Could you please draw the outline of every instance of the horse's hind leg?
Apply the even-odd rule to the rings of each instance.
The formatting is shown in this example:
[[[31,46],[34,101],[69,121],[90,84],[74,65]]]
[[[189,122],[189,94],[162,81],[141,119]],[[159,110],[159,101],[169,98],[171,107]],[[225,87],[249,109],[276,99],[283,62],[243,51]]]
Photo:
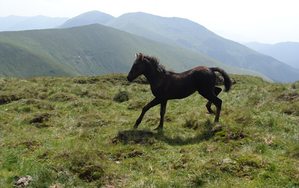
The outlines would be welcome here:
[[[215,120],[213,121],[218,122],[219,122],[220,113],[222,104],[222,100],[215,96],[216,97],[216,101],[214,102],[213,102],[216,106],[217,110],[216,111]]]
[[[209,101],[206,103],[206,107],[209,113],[212,114],[215,112],[211,109],[211,105],[212,103],[213,102]],[[214,88],[214,93],[217,97],[218,95],[222,90],[221,88],[217,87]]]
[[[215,92],[204,92],[198,91],[200,94],[211,102],[216,106],[216,111],[215,120],[213,121],[217,122],[219,121],[220,113],[222,104],[222,100],[217,97],[214,93]]]
[[[213,103],[216,107],[216,111],[215,120],[213,121],[217,122],[219,121],[220,113],[222,104],[222,100],[217,97],[218,96],[212,95],[213,96],[209,96],[209,98],[206,98]]]

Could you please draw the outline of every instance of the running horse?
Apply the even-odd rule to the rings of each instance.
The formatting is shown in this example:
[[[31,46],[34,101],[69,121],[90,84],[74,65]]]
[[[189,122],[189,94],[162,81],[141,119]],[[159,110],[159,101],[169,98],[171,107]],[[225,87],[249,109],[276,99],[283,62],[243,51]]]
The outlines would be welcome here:
[[[220,114],[222,102],[223,101],[216,96],[223,90],[220,88],[215,86],[216,80],[216,76],[215,72],[219,72],[223,76],[224,80],[225,90],[227,93],[230,89],[232,84],[230,78],[227,73],[223,70],[217,67],[210,68],[203,66],[198,66],[194,68],[184,72],[180,73],[174,73],[174,72],[165,70],[164,66],[161,65],[156,57],[148,56],[141,53],[136,54],[136,59],[127,77],[128,81],[132,82],[136,78],[141,75],[144,75],[150,84],[151,89],[152,93],[155,97],[153,100],[143,107],[142,111],[134,126],[134,129],[138,127],[147,111],[154,106],[161,104],[160,115],[161,116],[159,125],[154,130],[163,129],[164,116],[166,111],[166,105],[168,100],[175,99],[181,99],[187,97],[197,91],[201,95],[208,100],[206,107],[209,113],[214,113],[211,107],[212,102],[216,107],[215,122],[218,122]]]

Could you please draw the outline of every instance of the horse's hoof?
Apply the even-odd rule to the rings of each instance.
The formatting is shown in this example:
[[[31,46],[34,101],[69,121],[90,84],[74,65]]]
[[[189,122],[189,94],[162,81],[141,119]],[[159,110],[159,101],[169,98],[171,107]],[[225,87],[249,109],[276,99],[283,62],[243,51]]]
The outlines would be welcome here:
[[[215,112],[211,110],[211,111],[206,112],[206,114],[215,114]]]
[[[154,129],[155,130],[162,130],[164,128],[161,126],[159,126]]]
[[[133,129],[137,129],[139,127],[135,125],[134,124]]]

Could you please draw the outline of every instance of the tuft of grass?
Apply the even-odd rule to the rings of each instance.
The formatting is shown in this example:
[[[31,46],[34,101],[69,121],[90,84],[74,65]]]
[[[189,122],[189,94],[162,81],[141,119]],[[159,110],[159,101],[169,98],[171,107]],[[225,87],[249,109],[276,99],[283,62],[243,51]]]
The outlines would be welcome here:
[[[53,95],[49,96],[49,100],[52,101],[62,102],[71,101],[75,101],[76,99],[76,97],[69,93],[54,93]]]
[[[129,93],[126,91],[122,91],[114,95],[113,100],[117,102],[124,102],[129,100]]]

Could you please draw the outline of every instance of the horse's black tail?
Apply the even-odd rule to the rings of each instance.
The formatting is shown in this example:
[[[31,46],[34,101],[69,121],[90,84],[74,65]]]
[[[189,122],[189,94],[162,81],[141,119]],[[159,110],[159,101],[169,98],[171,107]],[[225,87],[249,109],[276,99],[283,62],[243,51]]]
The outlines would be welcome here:
[[[230,90],[232,83],[230,78],[226,72],[224,70],[217,67],[214,67],[210,68],[210,70],[219,72],[223,77],[224,78],[225,92],[228,92]]]

